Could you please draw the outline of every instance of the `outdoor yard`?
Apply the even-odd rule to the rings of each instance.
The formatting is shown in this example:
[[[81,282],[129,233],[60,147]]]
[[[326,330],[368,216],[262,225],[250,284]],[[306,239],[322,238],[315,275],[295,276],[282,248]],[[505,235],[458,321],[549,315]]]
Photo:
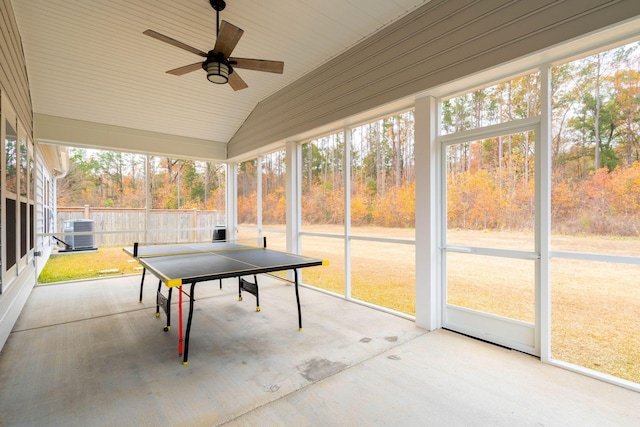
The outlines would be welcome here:
[[[554,258],[551,263],[552,291],[552,352],[554,358],[590,368],[636,382],[640,382],[640,276],[640,266]],[[447,303],[531,322],[534,317],[533,263],[506,258],[476,257],[465,254],[454,255],[465,255],[465,262],[455,262],[455,274],[449,276]],[[352,266],[352,298],[415,315],[415,251],[413,245],[355,240],[351,244]],[[101,248],[94,252],[52,256],[39,279],[40,283],[85,279],[104,276],[141,273],[140,267],[123,252],[121,247]],[[302,280],[308,284],[344,295],[344,239],[305,235],[302,240],[303,254],[330,260],[330,266],[305,269]],[[556,250],[610,253],[640,253],[640,241],[636,239],[617,239],[570,237],[560,238]],[[510,240],[522,249],[529,239],[519,234],[470,232],[466,231],[451,238],[462,240],[475,239],[475,246],[497,244],[506,246]],[[369,228],[357,231],[363,235],[391,236],[389,229]],[[276,235],[268,246],[283,250],[284,237]],[[393,236],[400,238],[411,238],[414,230],[393,230]]]

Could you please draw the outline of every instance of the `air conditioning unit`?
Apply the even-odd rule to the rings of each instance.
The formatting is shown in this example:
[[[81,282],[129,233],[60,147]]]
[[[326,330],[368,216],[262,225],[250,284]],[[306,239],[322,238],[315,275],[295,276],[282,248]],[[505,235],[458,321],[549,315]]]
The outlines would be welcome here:
[[[95,249],[94,244],[94,234],[88,234],[86,235],[66,235],[64,239],[67,246],[70,250],[78,250]],[[77,232],[94,232],[94,221],[87,219],[75,219],[64,221],[64,233]]]

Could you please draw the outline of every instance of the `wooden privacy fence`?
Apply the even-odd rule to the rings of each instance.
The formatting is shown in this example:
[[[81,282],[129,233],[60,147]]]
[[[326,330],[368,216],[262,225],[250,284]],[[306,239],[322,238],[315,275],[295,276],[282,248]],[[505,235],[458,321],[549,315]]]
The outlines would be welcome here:
[[[126,208],[104,208],[84,206],[85,207],[58,207],[57,212],[56,236],[64,241],[65,222],[70,220],[87,219],[94,221],[94,247],[101,247],[130,245],[134,242],[178,242],[211,241],[215,227],[224,227],[226,223],[225,213],[218,211],[190,209],[152,209],[147,213],[146,209]]]

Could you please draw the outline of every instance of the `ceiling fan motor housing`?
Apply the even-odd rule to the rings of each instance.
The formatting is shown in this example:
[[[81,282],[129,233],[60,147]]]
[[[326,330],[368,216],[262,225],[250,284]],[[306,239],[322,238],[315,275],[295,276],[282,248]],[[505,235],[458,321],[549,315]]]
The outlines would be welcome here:
[[[224,0],[210,0],[210,4],[214,10],[218,11],[218,12],[223,10],[226,6],[226,4]]]

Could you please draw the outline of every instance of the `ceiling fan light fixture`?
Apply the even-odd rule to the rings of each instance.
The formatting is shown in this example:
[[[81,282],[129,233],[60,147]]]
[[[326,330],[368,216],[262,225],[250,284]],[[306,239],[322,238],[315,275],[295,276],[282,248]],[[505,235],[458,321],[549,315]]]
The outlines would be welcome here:
[[[228,77],[231,71],[231,67],[229,65],[226,61],[213,60],[205,62],[205,69],[207,73],[207,79],[211,82],[217,84],[226,84],[228,81]]]

